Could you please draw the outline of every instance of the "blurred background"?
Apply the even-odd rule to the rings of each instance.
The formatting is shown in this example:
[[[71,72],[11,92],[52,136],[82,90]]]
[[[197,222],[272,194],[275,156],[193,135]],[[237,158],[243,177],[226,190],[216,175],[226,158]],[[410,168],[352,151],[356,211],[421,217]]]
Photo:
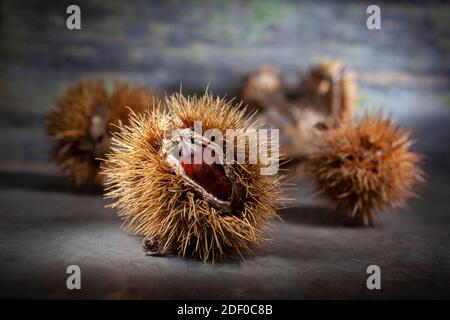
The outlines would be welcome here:
[[[151,1],[23,1],[1,0],[0,32],[0,297],[133,298],[450,298],[450,146],[450,4],[442,1],[377,1],[275,1],[269,0]],[[359,90],[358,113],[383,109],[403,126],[412,129],[418,141],[417,150],[425,154],[429,184],[421,191],[422,198],[414,200],[398,215],[383,214],[378,225],[370,229],[349,228],[339,224],[305,185],[293,193],[298,207],[283,212],[284,224],[276,223],[273,242],[256,251],[256,256],[245,262],[232,262],[213,266],[174,257],[161,258],[145,257],[140,249],[140,240],[120,230],[120,222],[99,195],[73,192],[49,159],[49,143],[44,134],[45,117],[53,101],[67,84],[84,77],[105,77],[143,85],[170,94],[183,86],[184,93],[200,93],[209,85],[214,94],[233,96],[237,93],[243,76],[263,64],[275,65],[288,80],[325,58],[338,58],[358,74]],[[70,264],[80,265],[83,273],[83,290],[76,292],[67,290],[65,268]],[[371,264],[381,265],[383,278],[382,290],[370,291],[365,287],[366,267]],[[66,9],[72,3],[81,7],[81,30],[68,30]],[[372,3],[381,7],[381,30],[368,30],[366,9]]]

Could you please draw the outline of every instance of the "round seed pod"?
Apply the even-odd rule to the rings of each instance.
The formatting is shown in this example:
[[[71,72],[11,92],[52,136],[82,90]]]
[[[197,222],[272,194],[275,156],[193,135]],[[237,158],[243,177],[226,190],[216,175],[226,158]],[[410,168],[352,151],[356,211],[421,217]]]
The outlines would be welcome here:
[[[247,156],[243,162],[237,162],[235,156],[227,159],[225,138],[227,129],[249,129],[254,127],[245,117],[243,111],[233,104],[205,93],[201,98],[184,97],[180,93],[166,99],[168,113],[162,112],[157,108],[139,115],[132,112],[129,126],[124,127],[112,138],[112,150],[107,156],[103,170],[106,180],[106,198],[114,199],[112,207],[117,208],[126,228],[134,233],[143,236],[145,249],[148,254],[163,254],[173,251],[180,256],[197,258],[207,262],[214,262],[226,257],[248,254],[254,246],[266,240],[271,220],[277,217],[275,207],[283,200],[280,189],[281,177],[274,175],[263,175],[260,170],[264,164],[250,164]],[[251,142],[256,149],[260,146],[253,138],[246,140],[245,147],[249,148]],[[205,134],[207,129],[215,129],[217,134],[213,137]],[[201,131],[195,130],[198,123],[203,127]],[[194,161],[200,154],[200,162]],[[237,147],[227,149],[237,151]]]
[[[409,150],[413,143],[410,132],[400,129],[398,125],[393,125],[389,119],[384,119],[380,115],[374,116],[367,115],[358,123],[349,123],[338,128],[329,130],[318,143],[316,150],[309,156],[306,165],[308,175],[316,185],[317,192],[325,198],[336,213],[345,215],[358,224],[366,226],[373,225],[377,213],[383,209],[388,208],[394,209],[403,206],[408,198],[415,195],[414,189],[424,182],[424,174],[420,168],[421,156]]]
[[[56,102],[48,115],[47,128],[47,134],[54,141],[53,157],[64,173],[74,185],[78,187],[92,182],[101,184],[101,178],[99,174],[100,158],[104,157],[105,153],[109,148],[111,132],[116,130],[115,126],[120,122],[127,123],[130,109],[139,112],[153,104],[153,94],[141,88],[132,88],[125,84],[119,82],[115,83],[112,94],[109,96],[103,80],[89,80],[76,83],[67,88]]]

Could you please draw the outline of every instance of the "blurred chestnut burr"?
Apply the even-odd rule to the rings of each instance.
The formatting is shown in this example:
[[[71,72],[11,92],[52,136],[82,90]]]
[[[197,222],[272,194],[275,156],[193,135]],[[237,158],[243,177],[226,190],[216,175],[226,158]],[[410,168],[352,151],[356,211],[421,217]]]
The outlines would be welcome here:
[[[54,142],[52,156],[64,173],[76,187],[91,183],[101,183],[101,178],[99,174],[99,158],[103,158],[109,147],[111,133],[117,130],[115,125],[121,122],[127,124],[130,110],[140,112],[153,105],[154,93],[138,87],[131,87],[121,82],[116,82],[110,95],[103,80],[86,80],[70,85],[57,100],[49,113],[47,121],[47,134]]]
[[[411,150],[414,141],[411,137],[411,133],[379,115],[372,116],[366,115],[360,122],[330,129],[317,143],[314,151],[310,153],[306,165],[307,176],[312,180],[318,193],[326,200],[335,213],[348,217],[356,223],[364,226],[373,225],[378,212],[386,208],[394,209],[404,206],[408,198],[415,196],[415,189],[424,182],[424,174],[420,168],[422,157]]]
[[[263,66],[258,70],[245,77],[241,92],[241,99],[253,109],[259,110],[258,117],[269,127],[280,128],[281,149],[292,162],[302,160],[311,152],[312,148],[321,135],[330,128],[338,126],[342,123],[353,119],[356,109],[356,102],[357,92],[354,73],[347,70],[340,61],[330,60],[319,63],[308,71],[300,73],[298,84],[289,87],[275,68],[270,66]]]

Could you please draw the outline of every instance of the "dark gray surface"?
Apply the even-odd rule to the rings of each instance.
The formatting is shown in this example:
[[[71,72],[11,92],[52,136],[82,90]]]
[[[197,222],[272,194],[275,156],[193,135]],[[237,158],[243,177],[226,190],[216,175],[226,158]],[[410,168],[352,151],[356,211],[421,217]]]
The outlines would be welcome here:
[[[115,298],[444,298],[450,298],[450,160],[450,127],[449,54],[450,6],[444,3],[420,4],[382,4],[382,31],[368,31],[365,27],[365,9],[369,3],[348,1],[340,3],[287,1],[277,5],[270,1],[237,2],[213,1],[187,3],[174,1],[163,4],[144,2],[82,2],[82,31],[70,32],[65,29],[65,3],[3,1],[0,49],[0,209],[0,297]],[[297,206],[281,213],[284,221],[275,224],[272,242],[259,249],[246,262],[232,261],[214,265],[171,257],[145,257],[141,251],[140,239],[121,230],[114,210],[103,208],[106,203],[96,192],[75,193],[48,161],[48,143],[43,134],[44,117],[51,102],[64,86],[75,79],[88,76],[120,78],[171,92],[182,82],[186,92],[200,92],[209,83],[215,93],[235,92],[242,74],[264,63],[274,63],[292,78],[299,68],[305,68],[324,57],[338,57],[359,73],[361,88],[360,113],[382,107],[403,125],[412,128],[418,140],[417,149],[427,156],[428,185],[421,192],[422,198],[411,201],[409,207],[396,214],[382,213],[377,227],[365,229],[346,227],[324,208],[324,204],[312,197],[308,186],[301,182],[293,195]],[[82,291],[66,290],[66,266],[75,263],[82,268]],[[366,266],[378,264],[382,271],[382,291],[366,290]]]
[[[276,223],[272,242],[257,250],[254,257],[241,261],[228,261],[221,264],[207,265],[197,261],[180,259],[176,257],[148,257],[143,255],[139,238],[122,231],[114,211],[103,207],[107,202],[94,194],[77,194],[64,189],[64,180],[41,168],[26,171],[27,180],[12,187],[3,185],[0,200],[2,204],[1,218],[1,297],[128,298],[281,298],[289,299],[336,298],[449,298],[449,270],[450,258],[448,252],[450,243],[448,205],[450,195],[448,178],[433,177],[421,200],[412,201],[411,207],[397,214],[383,214],[376,227],[366,229],[346,227],[310,196],[307,188],[301,188],[296,195],[303,196],[298,207],[281,212],[285,223]],[[380,265],[382,272],[382,290],[376,292],[365,289],[366,267],[372,264]],[[65,286],[67,265],[78,264],[82,271],[82,291],[76,292],[67,290]],[[48,186],[41,181],[43,170],[54,185]],[[13,176],[17,174],[18,168],[10,167],[7,171]]]

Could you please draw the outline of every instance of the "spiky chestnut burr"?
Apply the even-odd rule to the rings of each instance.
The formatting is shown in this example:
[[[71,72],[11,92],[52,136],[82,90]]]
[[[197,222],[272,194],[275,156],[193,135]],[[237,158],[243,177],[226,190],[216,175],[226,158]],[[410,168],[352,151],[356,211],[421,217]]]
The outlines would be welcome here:
[[[76,83],[67,88],[56,102],[48,115],[47,128],[47,134],[54,142],[53,157],[64,173],[74,185],[78,187],[92,182],[101,184],[101,178],[99,174],[99,168],[100,162],[97,158],[102,158],[109,147],[110,133],[116,130],[115,126],[121,121],[126,124],[128,120],[129,108],[139,112],[153,104],[153,94],[141,88],[135,87],[133,88],[124,83],[116,82],[111,95],[109,96],[103,80],[89,80]]]
[[[227,129],[248,129],[254,127],[237,106],[206,93],[198,99],[177,94],[166,99],[167,113],[154,109],[139,115],[132,112],[129,126],[122,128],[112,139],[112,148],[105,161],[103,173],[106,177],[106,198],[115,199],[111,207],[117,208],[127,230],[143,236],[145,249],[152,254],[176,253],[180,256],[198,258],[206,262],[218,261],[225,257],[248,254],[254,246],[265,240],[271,220],[277,217],[275,207],[283,198],[280,191],[280,176],[262,175],[260,171],[262,164],[250,164],[247,157],[244,163],[223,161],[219,162],[192,164],[180,157],[177,147],[188,146],[180,150],[189,158],[212,147],[213,157],[224,158],[224,153],[218,141],[213,141],[193,130],[196,122],[201,123],[203,131],[216,128],[225,138]],[[177,130],[174,136],[166,134]],[[249,139],[245,145],[249,148]]]
[[[397,125],[379,115],[373,116],[367,115],[358,123],[348,123],[337,128],[329,130],[318,143],[316,150],[309,157],[306,164],[308,176],[314,181],[318,193],[325,198],[336,213],[345,215],[357,223],[365,226],[372,225],[378,212],[386,208],[394,209],[403,206],[408,198],[415,195],[414,189],[424,182],[424,175],[420,167],[421,156],[410,150],[413,143],[410,132],[403,130]]]

